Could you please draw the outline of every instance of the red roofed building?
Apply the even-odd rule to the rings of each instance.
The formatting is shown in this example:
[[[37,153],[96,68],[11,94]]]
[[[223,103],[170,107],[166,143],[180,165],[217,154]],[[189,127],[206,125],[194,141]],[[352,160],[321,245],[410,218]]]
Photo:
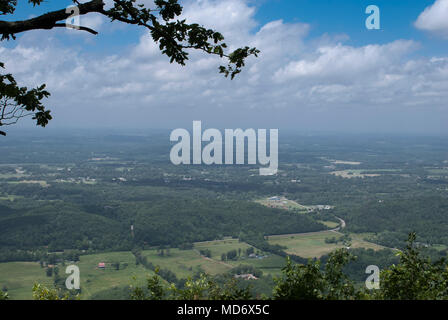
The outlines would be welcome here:
[[[98,268],[105,269],[106,265],[105,267],[105,263],[99,263],[98,266]]]

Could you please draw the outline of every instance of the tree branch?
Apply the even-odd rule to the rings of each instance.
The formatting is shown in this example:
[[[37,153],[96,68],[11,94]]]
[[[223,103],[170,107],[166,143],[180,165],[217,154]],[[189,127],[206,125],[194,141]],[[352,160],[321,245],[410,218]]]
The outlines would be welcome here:
[[[61,27],[70,28],[72,29],[86,31],[97,36],[98,32],[92,29],[87,27],[74,25],[70,24],[62,23],[58,23],[53,26],[55,27]]]
[[[2,34],[2,39],[8,39],[18,33],[40,29],[51,29],[55,27],[59,27],[62,25],[57,23],[58,21],[65,20],[70,17],[73,13],[67,13],[65,8],[61,10],[50,12],[40,16],[26,20],[18,21],[0,21],[0,34]],[[102,0],[93,0],[86,3],[78,5],[79,15],[83,15],[95,12],[100,13],[104,13],[104,4]],[[80,27],[81,30],[91,32],[92,30],[85,27]]]

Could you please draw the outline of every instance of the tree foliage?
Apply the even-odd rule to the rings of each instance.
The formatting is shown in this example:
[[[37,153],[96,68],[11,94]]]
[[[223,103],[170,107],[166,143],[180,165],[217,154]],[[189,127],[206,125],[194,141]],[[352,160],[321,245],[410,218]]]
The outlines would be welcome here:
[[[219,282],[208,275],[202,274],[197,278],[188,278],[182,289],[173,284],[169,286],[163,284],[156,271],[155,275],[147,279],[147,284],[146,289],[139,287],[134,288],[130,297],[134,300],[161,300],[165,299],[174,300],[249,300],[252,296],[248,287],[240,288],[237,284],[236,278],[231,277],[226,280],[227,281]]]
[[[323,271],[320,267],[320,262],[310,262],[306,265],[293,265],[289,259],[283,271],[283,277],[277,280],[277,284],[274,290],[274,298],[286,300],[299,300],[303,299],[310,300],[318,299],[333,300],[371,299],[380,300],[448,300],[448,265],[445,258],[434,263],[422,255],[420,249],[415,246],[416,234],[410,233],[405,250],[398,252],[400,262],[382,271],[380,277],[380,286],[378,290],[369,291],[365,289],[357,289],[352,282],[343,272],[343,268],[353,257],[347,250],[341,249],[331,254]]]
[[[42,103],[42,99],[49,97],[50,93],[45,90],[45,84],[33,89],[29,89],[26,87],[19,87],[12,74],[0,74],[0,127],[15,124],[20,119],[27,116],[32,116],[38,126],[45,127],[52,118],[48,109],[47,111]],[[6,135],[5,131],[0,131],[0,135]],[[0,68],[4,68],[4,64],[0,62]]]
[[[0,300],[8,300],[9,298],[9,296],[7,292],[2,292],[4,291],[0,290]]]
[[[343,267],[354,258],[346,249],[340,249],[331,254],[324,270],[322,270],[319,261],[309,261],[306,265],[292,263],[288,256],[287,263],[283,271],[283,276],[276,280],[276,286],[274,289],[274,298],[281,300],[340,300],[353,299],[357,298],[357,294],[354,285],[342,271]]]
[[[34,285],[32,290],[33,294],[33,300],[68,300],[68,296],[67,294],[62,296],[58,290],[49,288],[37,283]]]
[[[415,246],[416,234],[411,232],[405,251],[401,251],[397,254],[401,262],[381,272],[381,288],[373,297],[377,299],[392,300],[433,300],[448,299],[448,265],[445,258],[433,263],[429,258],[422,256],[420,249]]]
[[[227,60],[226,64],[219,67],[219,72],[232,79],[240,73],[245,64],[245,60],[250,56],[257,56],[259,52],[256,48],[244,47],[229,52],[228,46],[224,41],[224,36],[219,32],[204,27],[196,23],[190,24],[180,18],[183,9],[178,0],[154,0],[155,8],[148,8],[134,0],[114,0],[111,8],[105,10],[105,3],[101,0],[94,0],[83,3],[73,0],[80,15],[95,13],[103,15],[113,21],[119,21],[126,24],[143,27],[149,30],[151,37],[159,46],[160,51],[169,58],[170,63],[174,62],[183,66],[189,58],[189,50],[192,49],[201,51],[207,54],[215,55]],[[0,126],[15,123],[21,118],[28,115],[33,115],[37,125],[43,127],[51,120],[50,111],[45,109],[41,102],[43,98],[49,97],[49,93],[45,90],[45,84],[30,90],[25,87],[19,87],[11,74],[0,75]],[[32,30],[46,30],[63,27],[67,27],[97,35],[98,32],[88,27],[71,25],[66,23],[67,19],[72,16],[72,11],[64,9],[51,12],[22,21],[0,21],[0,28],[1,40],[17,39],[15,35]],[[17,0],[0,0],[0,15],[10,15],[15,12]],[[41,4],[43,0],[29,0],[28,2],[35,6]],[[0,67],[4,67],[3,63],[0,63]],[[5,135],[1,130],[0,134]]]

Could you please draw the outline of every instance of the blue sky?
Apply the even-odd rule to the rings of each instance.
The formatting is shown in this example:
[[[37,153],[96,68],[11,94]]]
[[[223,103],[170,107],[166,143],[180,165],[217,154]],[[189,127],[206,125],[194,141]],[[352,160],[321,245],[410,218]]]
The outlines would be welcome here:
[[[260,25],[270,21],[282,19],[286,22],[305,22],[311,25],[310,37],[317,36],[325,33],[336,34],[347,34],[350,38],[349,44],[358,45],[363,45],[371,43],[384,43],[402,38],[410,38],[420,41],[424,46],[424,53],[444,53],[448,48],[448,43],[437,38],[429,37],[423,32],[415,28],[414,23],[424,9],[434,3],[434,0],[346,0],[342,1],[338,0],[259,0],[250,2],[257,8],[255,16]],[[61,9],[72,4],[71,0],[47,0],[42,5],[35,7],[25,1],[19,1],[16,12],[13,16],[9,16],[8,20],[24,19],[50,11]],[[124,32],[116,31],[112,33],[107,32],[100,35],[98,44],[102,47],[106,46],[117,47],[138,42],[139,32],[128,32],[125,37],[120,37]],[[365,20],[367,16],[364,12],[367,6],[372,4],[377,5],[381,11],[381,31],[367,30],[364,26]],[[126,28],[127,32],[132,28]],[[68,41],[73,42],[73,38]]]
[[[325,33],[334,34],[347,34],[350,38],[349,43],[355,45],[363,45],[371,43],[385,43],[402,38],[411,38],[421,42],[423,46],[422,54],[445,53],[448,49],[448,43],[436,37],[432,37],[415,28],[414,23],[424,9],[434,3],[434,0],[327,0],[259,0],[250,2],[257,8],[255,16],[260,25],[270,21],[282,19],[286,22],[305,22],[311,25],[310,37],[318,36]],[[98,37],[97,45],[87,49],[98,50],[114,47],[118,49],[124,46],[138,42],[140,33],[129,28],[112,32],[102,32]],[[24,19],[50,11],[60,9],[73,4],[71,0],[47,0],[42,5],[35,7],[25,1],[19,1],[16,12],[13,16],[9,16],[8,20]],[[372,4],[377,5],[381,11],[381,31],[367,30],[364,26],[365,20],[367,16],[364,12],[367,6]],[[67,45],[73,45],[73,39],[69,39]]]
[[[326,33],[346,34],[350,36],[350,43],[354,45],[363,45],[371,43],[384,43],[401,38],[410,38],[423,42],[426,52],[445,52],[448,48],[447,43],[433,37],[429,37],[421,31],[416,29],[413,24],[424,9],[435,2],[431,0],[316,0],[267,0],[261,2],[257,15],[260,21],[266,22],[275,19],[282,19],[288,22],[304,21],[312,25],[311,37]],[[377,5],[381,11],[381,31],[367,30],[364,26],[367,15],[364,13],[367,6],[372,4]]]
[[[80,24],[95,27],[101,33],[97,36],[70,30],[35,31],[20,35],[18,40],[0,44],[0,53],[9,70],[28,86],[46,82],[53,96],[48,101],[55,116],[51,126],[59,127],[74,126],[113,127],[118,123],[124,127],[165,127],[186,126],[194,120],[201,120],[211,125],[231,127],[258,127],[350,132],[422,132],[447,133],[448,51],[448,0],[219,0],[184,0],[184,16],[191,22],[197,22],[221,31],[230,45],[251,45],[259,47],[262,53],[259,59],[251,59],[242,75],[234,81],[223,79],[216,71],[221,61],[192,52],[190,63],[184,68],[170,64],[162,57],[144,29],[110,22],[96,15],[82,16]],[[71,1],[49,0],[36,9],[21,0],[15,15],[7,19],[24,19],[69,5]],[[377,5],[381,11],[381,30],[367,30],[365,9],[368,5]],[[124,105],[128,111],[124,116],[118,112]],[[73,122],[80,113],[90,115]]]

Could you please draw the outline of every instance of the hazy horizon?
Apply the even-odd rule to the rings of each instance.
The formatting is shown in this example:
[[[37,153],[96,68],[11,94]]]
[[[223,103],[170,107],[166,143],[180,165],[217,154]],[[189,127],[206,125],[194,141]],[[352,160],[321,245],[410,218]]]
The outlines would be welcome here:
[[[443,1],[425,0],[397,3],[381,0],[375,2],[381,11],[381,26],[379,30],[366,30],[366,1],[347,1],[335,3],[331,1],[251,1],[247,0],[203,1],[184,0],[184,18],[222,32],[231,48],[248,45],[262,50],[258,58],[250,57],[242,72],[232,82],[218,73],[218,66],[224,63],[220,59],[192,52],[185,67],[169,63],[145,30],[116,22],[110,23],[103,17],[95,14],[81,17],[81,23],[100,31],[97,36],[71,30],[33,31],[17,35],[17,40],[1,43],[0,50],[5,67],[21,84],[33,86],[45,83],[52,96],[44,102],[54,117],[48,126],[52,128],[139,128],[145,130],[149,128],[190,128],[193,120],[200,120],[209,127],[236,128],[240,127],[271,128],[321,132],[446,134],[448,119],[448,46]],[[17,12],[9,18],[24,18],[54,9],[71,1],[49,2],[35,8],[20,2]],[[32,121],[25,118],[17,128],[32,128]],[[4,127],[11,134],[19,129]]]

